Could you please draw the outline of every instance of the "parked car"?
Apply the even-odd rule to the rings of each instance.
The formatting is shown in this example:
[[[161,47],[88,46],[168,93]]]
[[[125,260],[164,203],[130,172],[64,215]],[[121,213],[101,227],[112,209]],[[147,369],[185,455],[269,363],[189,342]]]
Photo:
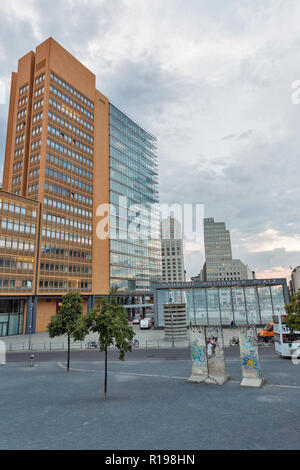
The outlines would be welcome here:
[[[133,319],[133,324],[140,324],[140,317],[135,316]]]
[[[145,318],[140,321],[140,329],[151,329],[152,325],[152,319],[150,318]]]

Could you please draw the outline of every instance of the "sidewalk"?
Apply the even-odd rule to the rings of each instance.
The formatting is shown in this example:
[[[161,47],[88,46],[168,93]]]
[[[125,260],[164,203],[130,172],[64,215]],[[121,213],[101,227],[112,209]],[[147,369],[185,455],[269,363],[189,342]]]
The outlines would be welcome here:
[[[48,333],[38,333],[38,334],[19,336],[5,337],[0,339],[6,344],[7,351],[17,352],[22,351],[39,351],[62,350],[67,349],[67,337],[65,336],[50,339]],[[136,334],[135,339],[137,339],[139,343],[139,348],[144,349],[158,349],[156,348],[168,349],[172,347],[172,341],[165,341],[165,334],[164,330],[157,330],[153,329],[149,330],[140,330],[139,325],[132,325]],[[87,343],[90,341],[98,341],[98,334],[89,334],[86,338],[84,342],[71,342],[71,349],[87,349]],[[238,336],[238,330],[229,329],[223,329],[224,341],[225,347],[230,347],[230,338]],[[175,341],[174,346],[177,348],[188,348],[189,346],[188,338],[186,341]]]
[[[67,337],[65,336],[50,339],[48,333],[38,333],[38,334],[19,336],[6,337],[1,339],[6,345],[7,351],[17,352],[20,351],[38,351],[61,350],[67,349]],[[136,334],[135,339],[137,339],[139,343],[139,348],[156,348],[168,348],[172,347],[172,342],[164,340],[164,330],[140,330],[139,325],[132,325]],[[87,336],[83,342],[71,342],[71,349],[87,349],[89,341],[98,341],[98,336],[95,332]],[[187,340],[185,341],[175,342],[175,347],[187,348],[189,344]]]

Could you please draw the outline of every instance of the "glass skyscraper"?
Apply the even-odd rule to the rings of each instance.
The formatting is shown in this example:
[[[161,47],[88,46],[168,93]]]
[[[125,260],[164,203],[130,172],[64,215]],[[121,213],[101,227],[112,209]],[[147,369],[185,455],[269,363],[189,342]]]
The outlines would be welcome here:
[[[119,287],[120,293],[126,293],[134,295],[150,293],[153,289],[153,284],[159,280],[161,275],[161,254],[158,181],[157,139],[118,109],[110,103],[110,202],[113,207],[110,216],[110,279],[111,287],[115,286]]]

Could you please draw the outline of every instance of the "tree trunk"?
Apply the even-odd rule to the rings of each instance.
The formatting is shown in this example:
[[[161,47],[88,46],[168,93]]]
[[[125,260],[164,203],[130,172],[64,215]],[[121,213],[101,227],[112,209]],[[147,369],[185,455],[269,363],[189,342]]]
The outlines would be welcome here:
[[[104,387],[104,398],[106,401],[107,397],[107,384],[108,366],[107,347],[106,345],[105,347],[105,370]]]
[[[70,370],[70,333],[68,333],[68,351],[67,366],[67,372],[71,371]]]

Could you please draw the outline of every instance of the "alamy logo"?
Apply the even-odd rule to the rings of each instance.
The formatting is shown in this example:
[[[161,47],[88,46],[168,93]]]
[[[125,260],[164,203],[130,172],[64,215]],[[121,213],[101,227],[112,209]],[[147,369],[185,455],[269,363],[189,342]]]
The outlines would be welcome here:
[[[300,363],[300,341],[297,341],[293,343],[293,346],[296,348],[293,350],[292,357],[292,363],[295,365],[299,365]]]
[[[6,89],[4,81],[0,79],[0,105],[2,105],[6,104]]]
[[[300,103],[300,80],[297,80],[293,82],[291,87],[292,87],[293,91],[294,90],[291,96],[291,98],[292,104],[297,105],[299,105]]]
[[[101,220],[97,223],[96,232],[99,240],[124,240],[139,241],[152,240],[169,239],[171,234],[160,230],[160,220],[172,217],[175,219],[176,223],[174,230],[173,238],[201,243],[203,239],[204,204],[175,204],[171,205],[163,204],[149,204],[146,206],[139,204],[130,205],[129,199],[125,196],[119,196],[119,203],[99,205],[96,212],[96,216]]]
[[[0,365],[5,365],[6,363],[6,344],[2,341],[0,341]]]

